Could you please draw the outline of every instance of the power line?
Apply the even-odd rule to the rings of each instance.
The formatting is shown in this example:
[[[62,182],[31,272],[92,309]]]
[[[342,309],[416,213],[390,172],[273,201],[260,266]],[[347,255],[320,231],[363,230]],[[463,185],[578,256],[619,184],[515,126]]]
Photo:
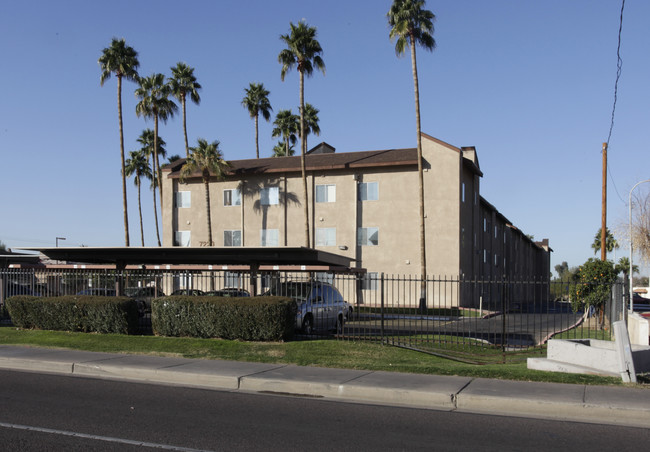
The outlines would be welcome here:
[[[623,26],[623,16],[625,4],[625,0],[622,0],[619,25],[617,52],[617,67],[614,91],[614,100],[612,109],[610,127],[606,143],[609,150],[609,145],[614,125],[615,115],[617,100],[618,85],[622,70],[622,59],[620,55],[622,30]],[[614,187],[616,193],[620,200],[625,204],[625,200],[621,196],[617,188],[609,166],[608,167],[609,177]]]

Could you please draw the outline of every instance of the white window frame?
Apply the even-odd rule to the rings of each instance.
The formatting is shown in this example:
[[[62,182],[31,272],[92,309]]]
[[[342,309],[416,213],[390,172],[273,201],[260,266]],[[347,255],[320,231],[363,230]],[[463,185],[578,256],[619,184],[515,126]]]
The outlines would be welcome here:
[[[331,203],[336,202],[336,184],[320,184],[315,186],[315,203]]]
[[[224,242],[224,246],[233,247],[242,246],[242,231],[240,230],[224,230],[224,238],[223,236]],[[230,235],[230,241],[231,245],[227,244],[227,235]],[[238,235],[238,242],[240,243],[235,243],[236,241],[236,235]]]
[[[336,228],[316,228],[316,232],[315,243],[316,246],[336,246]]]
[[[235,188],[236,189],[223,189],[223,205],[227,207],[234,206],[241,206],[241,195],[240,190]],[[225,194],[229,192],[229,195]]]
[[[178,244],[175,246],[187,247],[191,246],[191,231],[183,230],[181,231],[176,231],[174,235],[174,240],[175,244]]]
[[[379,185],[377,181],[373,182],[361,182],[359,185],[359,201],[375,201],[379,200]],[[369,187],[375,187],[374,190],[369,190]],[[373,195],[375,196],[368,196]]]
[[[265,247],[279,247],[279,229],[260,229],[260,246]]]
[[[275,205],[279,204],[279,187],[266,187],[260,189],[260,204],[265,206],[268,205]]]
[[[177,208],[191,208],[191,191],[178,191],[174,193],[174,206]]]
[[[358,230],[358,246],[379,246],[379,227],[359,227]],[[372,235],[376,237],[376,244],[371,239]]]

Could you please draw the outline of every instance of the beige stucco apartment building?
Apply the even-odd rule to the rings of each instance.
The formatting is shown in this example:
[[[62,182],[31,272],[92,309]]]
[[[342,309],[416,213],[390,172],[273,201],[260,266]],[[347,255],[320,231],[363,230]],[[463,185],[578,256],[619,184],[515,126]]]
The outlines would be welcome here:
[[[306,158],[310,236],[310,243],[317,248],[356,259],[356,265],[370,272],[391,275],[420,275],[419,206],[416,149],[400,149],[339,153],[325,142],[310,151]],[[458,148],[423,133],[423,141],[427,272],[429,277],[476,278],[548,278],[550,271],[550,250],[548,240],[533,242],[480,195],[481,172],[476,150],[472,147]],[[214,246],[303,246],[305,242],[303,191],[299,156],[229,161],[232,167],[226,180],[212,180],[209,185]],[[208,246],[205,191],[200,175],[180,181],[183,158],[163,169],[163,246]],[[462,304],[475,304],[470,293]]]

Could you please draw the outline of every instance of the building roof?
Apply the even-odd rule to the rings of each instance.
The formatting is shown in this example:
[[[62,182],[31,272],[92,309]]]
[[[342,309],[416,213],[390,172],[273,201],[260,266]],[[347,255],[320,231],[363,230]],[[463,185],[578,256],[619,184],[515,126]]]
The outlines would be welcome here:
[[[0,250],[0,268],[6,267],[12,264],[23,264],[36,263],[41,259],[39,255],[32,254],[16,253],[9,250],[9,251]]]
[[[58,247],[54,248],[23,248],[23,250],[38,251],[54,260],[93,264],[113,264],[120,268],[130,265],[168,265],[191,264],[216,265],[220,266],[229,265],[244,265],[252,267],[269,266],[311,266],[340,267],[349,268],[354,259],[336,254],[314,249],[302,247]]]
[[[306,171],[324,171],[354,169],[364,169],[386,167],[417,167],[417,148],[409,148],[339,153],[335,153],[335,148],[324,141],[314,147],[306,153],[305,158]],[[232,177],[239,177],[257,174],[290,173],[301,173],[301,156],[296,156],[238,160],[229,160],[230,168],[228,174]],[[458,148],[426,134],[422,133],[423,137],[451,150],[461,153],[463,157],[463,165],[476,175],[483,176],[478,164],[478,158],[474,147]],[[187,159],[181,158],[167,165],[163,170],[169,179],[180,178],[180,170]],[[192,177],[197,177],[201,175],[198,169]]]
[[[383,167],[412,166],[417,167],[417,149],[391,149],[389,150],[369,151],[342,153],[338,154],[333,152],[323,153],[308,153],[305,157],[306,171]],[[301,156],[292,156],[288,157],[276,157],[240,160],[229,160],[230,167],[229,174],[233,176],[242,176],[256,174],[261,174],[301,172]],[[186,159],[182,158],[167,166],[163,171],[169,172],[168,178],[179,178],[181,168]]]

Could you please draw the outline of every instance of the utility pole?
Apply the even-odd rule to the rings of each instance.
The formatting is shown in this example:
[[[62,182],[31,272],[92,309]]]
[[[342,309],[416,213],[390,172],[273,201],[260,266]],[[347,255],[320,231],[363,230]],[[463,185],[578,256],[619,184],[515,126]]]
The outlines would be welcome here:
[[[607,143],[603,143],[602,148],[602,209],[601,232],[601,260],[604,261],[606,260],[606,241],[607,235],[606,233],[607,229],[606,225],[607,201]]]

